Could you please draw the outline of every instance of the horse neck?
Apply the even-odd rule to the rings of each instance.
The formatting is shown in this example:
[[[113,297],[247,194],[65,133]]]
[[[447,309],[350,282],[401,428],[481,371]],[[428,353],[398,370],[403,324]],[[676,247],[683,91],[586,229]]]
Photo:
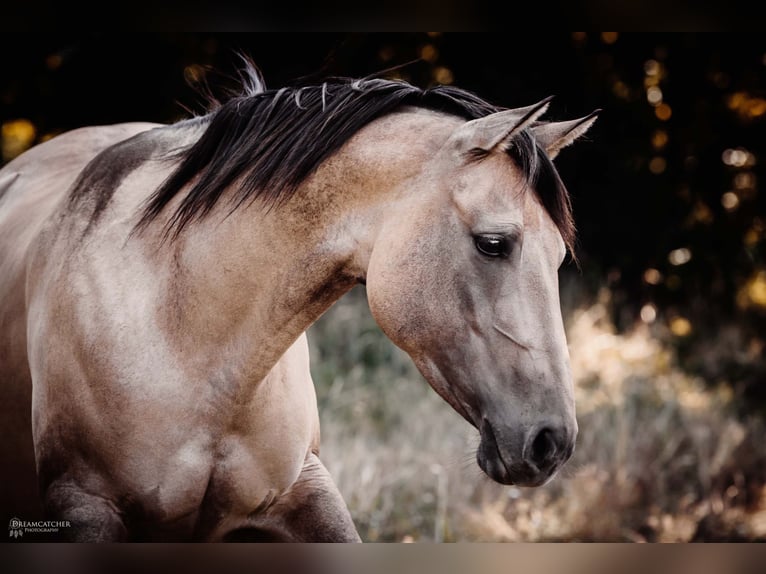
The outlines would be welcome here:
[[[259,381],[288,348],[328,307],[358,282],[365,279],[369,259],[378,231],[387,217],[396,217],[396,205],[410,194],[407,182],[418,175],[461,120],[422,109],[388,115],[366,126],[304,182],[291,199],[269,210],[257,201],[225,217],[224,207],[186,229],[175,244],[165,304],[166,322],[177,336],[180,350],[185,350],[186,360],[197,361],[210,354],[241,368]],[[225,351],[229,356],[221,356],[221,342],[226,340]]]

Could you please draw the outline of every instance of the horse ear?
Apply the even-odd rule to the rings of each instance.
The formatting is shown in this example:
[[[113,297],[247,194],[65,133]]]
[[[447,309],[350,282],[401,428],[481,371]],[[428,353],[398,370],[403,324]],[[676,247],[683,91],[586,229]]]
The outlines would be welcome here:
[[[461,152],[469,152],[477,149],[488,153],[498,147],[505,146],[516,133],[528,126],[544,113],[547,109],[552,96],[551,96],[531,106],[501,111],[466,123],[459,128],[455,135]]]
[[[558,154],[560,150],[569,145],[584,134],[594,123],[601,110],[599,109],[584,117],[572,121],[543,123],[530,127],[537,141],[546,152],[550,159],[554,159]]]

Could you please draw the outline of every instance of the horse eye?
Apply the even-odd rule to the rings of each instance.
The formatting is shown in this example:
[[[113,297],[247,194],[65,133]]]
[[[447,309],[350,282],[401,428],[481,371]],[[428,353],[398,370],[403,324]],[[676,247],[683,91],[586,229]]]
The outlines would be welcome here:
[[[478,235],[474,237],[474,242],[476,247],[479,252],[488,257],[508,257],[510,250],[510,243],[507,237],[499,235]]]

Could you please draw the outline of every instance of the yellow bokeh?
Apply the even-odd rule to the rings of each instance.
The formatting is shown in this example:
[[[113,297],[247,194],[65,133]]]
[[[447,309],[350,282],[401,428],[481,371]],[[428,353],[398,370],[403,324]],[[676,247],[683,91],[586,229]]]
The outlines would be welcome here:
[[[662,130],[656,130],[652,136],[652,146],[656,149],[662,149],[668,142],[668,135],[666,131]]]
[[[440,84],[451,84],[454,80],[453,73],[448,68],[441,66],[435,68],[433,73],[435,81]]]
[[[436,61],[438,57],[438,51],[436,47],[432,44],[427,44],[421,48],[420,53],[421,58],[426,61],[432,63]]]
[[[659,284],[662,280],[662,275],[660,271],[654,268],[649,268],[644,271],[643,278],[645,282],[651,285],[655,285]]]
[[[744,244],[748,247],[753,247],[759,242],[761,238],[761,234],[759,230],[755,227],[750,227],[746,232],[743,239]]]
[[[762,116],[766,113],[766,99],[756,96],[752,96],[745,92],[737,92],[730,94],[727,98],[727,106],[738,114],[742,119],[750,119]]]
[[[662,121],[666,121],[670,119],[672,112],[671,107],[666,103],[660,103],[655,109],[655,113],[656,117]]]
[[[630,95],[630,90],[628,86],[623,82],[617,79],[612,85],[612,91],[614,95],[620,98],[625,100],[629,99]]]
[[[707,204],[701,201],[697,201],[693,207],[689,217],[687,219],[687,224],[702,224],[706,225],[711,224],[714,220],[714,214]]]
[[[756,307],[762,309],[766,309],[766,270],[759,270],[750,277],[740,290],[737,297],[737,301],[740,306],[745,308]]]
[[[34,125],[29,120],[23,119],[17,119],[3,123],[0,132],[1,140],[0,145],[2,152],[2,160],[9,161],[16,157],[31,147],[34,142],[36,135],[36,130]]]
[[[685,337],[691,334],[692,330],[692,326],[691,322],[687,319],[683,317],[674,317],[670,322],[669,326],[672,333],[676,336],[681,337]]]
[[[662,173],[666,170],[667,164],[666,160],[662,157],[658,156],[651,159],[649,163],[649,169],[652,174],[658,175]]]
[[[660,80],[659,76],[646,76],[643,81],[645,89],[658,86],[660,82]]]
[[[722,205],[727,211],[731,211],[735,210],[739,206],[740,200],[736,193],[729,191],[722,195],[721,200]]]
[[[657,60],[652,59],[645,61],[644,68],[645,74],[648,76],[659,76],[661,69],[661,65]]]
[[[745,94],[741,92],[735,92],[727,97],[727,104],[730,109],[735,110],[741,107],[746,98]]]
[[[766,114],[766,100],[762,98],[754,98],[749,100],[745,108],[746,113],[752,117],[758,117]]]

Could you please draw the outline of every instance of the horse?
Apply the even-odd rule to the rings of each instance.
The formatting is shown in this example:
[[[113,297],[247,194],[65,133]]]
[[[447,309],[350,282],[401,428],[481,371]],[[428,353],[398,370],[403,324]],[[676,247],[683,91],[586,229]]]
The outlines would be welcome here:
[[[502,109],[461,88],[444,85],[421,88],[395,78],[339,78],[267,90],[258,69],[248,62],[242,72],[242,89],[203,114],[168,124],[133,123],[77,128],[31,148],[0,170],[0,379],[4,388],[2,466],[9,474],[3,507],[8,512],[35,512],[66,525],[60,537],[75,541],[187,540],[360,541],[349,510],[320,457],[320,428],[305,331],[352,286],[365,284],[371,312],[385,335],[408,354],[433,389],[479,432],[477,464],[494,482],[532,487],[546,483],[572,454],[578,430],[568,352],[558,293],[558,270],[576,240],[571,199],[551,160],[592,126],[597,112],[573,121],[542,121],[551,98],[523,108]]]

